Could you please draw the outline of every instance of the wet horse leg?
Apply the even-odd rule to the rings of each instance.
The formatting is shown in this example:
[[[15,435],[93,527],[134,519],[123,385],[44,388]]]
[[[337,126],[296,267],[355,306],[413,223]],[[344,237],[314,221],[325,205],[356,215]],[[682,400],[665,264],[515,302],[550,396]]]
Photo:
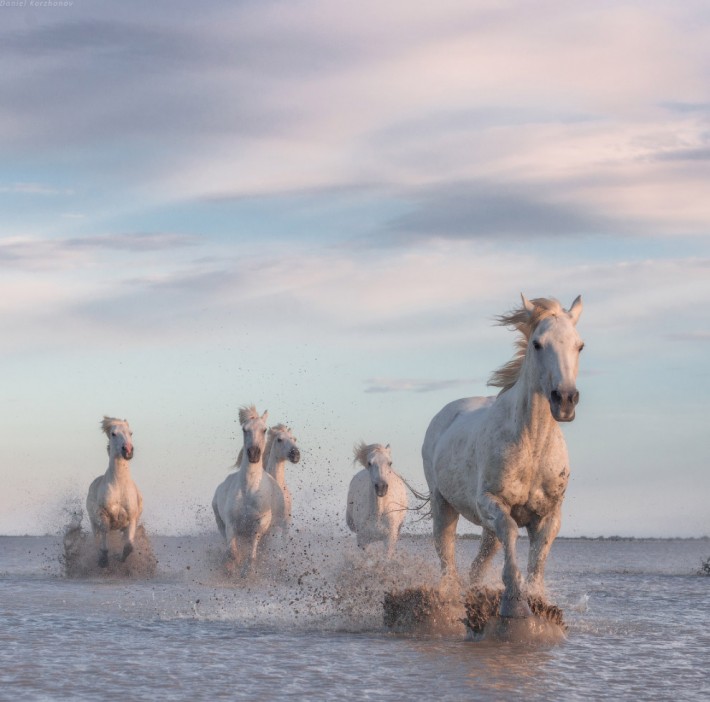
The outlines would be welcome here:
[[[248,557],[246,558],[241,571],[241,577],[246,577],[251,571],[256,560],[259,543],[263,534],[259,530],[255,530],[252,534],[250,540],[250,548]]]
[[[137,526],[137,519],[132,519],[124,533],[125,540],[121,559],[124,563],[134,549],[134,543]]]
[[[108,554],[108,535],[110,528],[110,519],[108,514],[105,509],[99,509],[98,521],[95,527],[95,533],[99,538],[99,556],[98,563],[99,567],[104,568],[108,567],[109,563]]]
[[[500,548],[500,542],[493,531],[484,527],[481,539],[479,550],[470,568],[470,580],[472,585],[480,585],[493,558]]]
[[[553,512],[541,518],[527,527],[530,541],[528,561],[527,582],[529,591],[542,595],[544,591],[544,570],[547,557],[559,530],[561,521],[559,508]]]
[[[532,616],[523,591],[523,580],[516,559],[516,546],[518,534],[518,526],[510,515],[508,507],[492,494],[486,493],[481,500],[481,513],[484,518],[484,526],[495,531],[497,537],[503,546],[505,558],[502,577],[505,589],[501,599],[499,616],[521,618]]]
[[[435,547],[440,560],[443,577],[458,580],[455,558],[455,536],[459,515],[453,507],[436,491],[432,491],[431,501]]]

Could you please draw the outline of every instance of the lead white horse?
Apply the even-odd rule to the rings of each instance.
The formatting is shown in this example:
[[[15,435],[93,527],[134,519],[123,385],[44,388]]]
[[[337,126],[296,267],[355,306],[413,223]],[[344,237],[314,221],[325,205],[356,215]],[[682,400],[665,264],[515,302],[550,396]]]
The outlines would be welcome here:
[[[505,617],[530,616],[515,551],[519,527],[526,527],[529,536],[528,591],[542,593],[545,561],[560,526],[561,507],[569,476],[569,461],[565,441],[558,423],[573,421],[579,396],[576,386],[579,355],[584,346],[575,328],[582,310],[581,297],[576,298],[567,312],[556,300],[543,298],[528,301],[523,295],[521,307],[496,319],[500,325],[512,327],[520,333],[517,356],[493,374],[488,384],[503,388],[496,398],[467,398],[447,404],[430,422],[422,448],[424,470],[430,490],[435,544],[444,576],[457,578],[455,562],[455,535],[459,514],[483,528],[480,549],[471,567],[471,582],[479,584],[496,551],[503,545],[505,558],[503,570],[504,591],[499,614]]]
[[[280,524],[284,518],[284,502],[283,493],[277,483],[263,468],[263,456],[266,440],[268,410],[260,416],[254,406],[240,408],[239,419],[243,431],[244,445],[237,472],[232,473],[217,487],[212,504],[218,528],[227,541],[229,555],[236,565],[242,564],[241,575],[245,578],[253,567],[257,556],[259,543],[275,524]]]
[[[105,473],[94,480],[90,485],[86,502],[87,510],[93,533],[100,543],[99,566],[108,567],[108,536],[110,531],[119,530],[124,534],[124,546],[120,560],[125,561],[134,549],[134,543],[138,522],[142,512],[142,496],[130,474],[129,463],[133,456],[134,451],[131,431],[127,421],[105,416],[101,423],[101,429],[108,437],[109,464]]]
[[[408,508],[405,483],[393,469],[390,445],[374,444],[367,445],[362,442],[354,447],[354,459],[364,467],[351,480],[347,497],[346,520],[348,526],[357,536],[357,545],[362,548],[376,541],[384,541],[387,558],[391,558]]]
[[[290,525],[292,510],[292,497],[285,480],[285,465],[287,461],[295,464],[300,461],[300,451],[296,444],[296,439],[289,428],[283,424],[278,424],[268,429],[266,444],[264,452],[264,463],[266,472],[272,476],[282,490],[284,501],[284,511],[283,520],[279,525],[285,534],[288,530]]]

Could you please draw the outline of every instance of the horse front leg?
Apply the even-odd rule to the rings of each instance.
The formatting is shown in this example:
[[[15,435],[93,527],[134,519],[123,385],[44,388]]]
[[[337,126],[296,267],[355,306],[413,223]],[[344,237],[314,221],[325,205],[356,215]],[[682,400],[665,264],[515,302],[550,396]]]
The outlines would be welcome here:
[[[488,492],[481,501],[481,513],[484,518],[484,526],[493,531],[503,546],[505,559],[502,576],[505,589],[501,598],[499,613],[501,617],[518,618],[528,617],[532,614],[523,591],[523,580],[516,559],[516,548],[518,533],[518,526],[510,515],[508,506]]]
[[[125,562],[134,549],[134,544],[137,527],[137,518],[129,520],[129,524],[124,533],[124,546],[121,558],[121,562]]]
[[[440,561],[443,578],[446,580],[451,579],[458,583],[458,577],[455,559],[455,547],[456,529],[459,517],[458,513],[438,492],[434,491],[431,496],[431,501],[433,525],[433,533],[436,551]]]
[[[470,570],[470,580],[472,585],[480,585],[493,558],[498,551],[501,545],[494,532],[484,527],[482,534],[478,553],[472,563]]]
[[[108,536],[110,528],[110,520],[108,514],[104,509],[100,509],[97,516],[97,520],[95,524],[91,522],[95,537],[98,537],[99,547],[99,556],[98,563],[99,567],[104,568],[108,567],[109,563],[108,552]]]
[[[99,567],[104,568],[108,567],[109,563],[108,552],[108,529],[101,529],[99,532],[99,556],[98,563]]]
[[[256,561],[259,543],[263,534],[260,531],[256,530],[251,536],[250,543],[250,551],[248,557],[246,558],[241,571],[241,577],[243,578],[247,577],[252,570]]]
[[[395,553],[395,549],[399,534],[399,529],[393,525],[388,525],[388,530],[384,541],[385,551],[385,555],[388,560],[392,559]]]
[[[529,591],[539,595],[544,595],[544,570],[547,557],[560,528],[561,521],[560,510],[558,509],[538,520],[527,528],[530,540],[528,561],[527,582]]]

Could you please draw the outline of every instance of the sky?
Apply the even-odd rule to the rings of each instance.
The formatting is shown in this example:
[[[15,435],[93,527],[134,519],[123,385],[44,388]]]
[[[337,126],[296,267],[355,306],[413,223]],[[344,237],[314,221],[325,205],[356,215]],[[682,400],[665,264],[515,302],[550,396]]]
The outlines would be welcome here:
[[[486,379],[512,356],[515,334],[493,322],[526,297],[553,296],[567,308],[579,293],[585,303],[578,329],[585,342],[578,381],[581,398],[575,422],[563,427],[572,463],[561,532],[563,536],[710,536],[710,36],[710,10],[704,1],[520,2],[444,0],[337,3],[327,0],[217,2],[70,0],[42,4],[4,0],[0,11],[0,534],[56,533],[108,462],[99,423],[104,414],[128,419],[134,432],[133,475],[143,494],[147,529],[168,534],[213,530],[210,499],[240,450],[238,407],[251,404],[291,427],[301,446],[302,462],[288,468],[296,526],[342,530],[354,442],[391,443],[394,467],[421,491],[426,489],[419,451],[428,423],[443,405],[459,397],[494,394]],[[479,530],[461,520],[460,533]],[[428,531],[426,520],[406,528]]]

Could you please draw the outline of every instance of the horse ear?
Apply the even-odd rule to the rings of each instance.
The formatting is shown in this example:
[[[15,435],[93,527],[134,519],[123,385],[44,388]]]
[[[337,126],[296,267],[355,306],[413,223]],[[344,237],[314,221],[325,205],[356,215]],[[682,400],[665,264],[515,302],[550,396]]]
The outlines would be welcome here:
[[[268,410],[266,410],[263,414],[261,418],[263,422],[264,421],[266,423],[268,416]]]
[[[390,444],[388,443],[385,447],[385,449],[389,450],[390,448]]]
[[[573,302],[570,308],[568,313],[570,318],[574,325],[576,325],[581,314],[583,307],[581,296],[582,295],[578,295]]]
[[[524,309],[530,314],[532,314],[535,308],[533,304],[521,293],[521,298],[523,305]]]

